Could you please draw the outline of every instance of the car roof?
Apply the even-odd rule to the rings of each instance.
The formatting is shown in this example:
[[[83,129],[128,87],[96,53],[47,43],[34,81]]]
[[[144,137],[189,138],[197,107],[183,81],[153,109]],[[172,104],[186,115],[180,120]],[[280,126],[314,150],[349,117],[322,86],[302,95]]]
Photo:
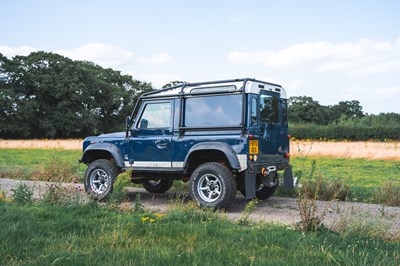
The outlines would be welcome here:
[[[245,87],[245,93],[253,93],[258,94],[262,90],[274,92],[280,94],[280,98],[286,99],[287,97],[285,89],[280,85],[268,82],[247,78],[241,79],[221,80],[215,81],[211,81],[191,83],[183,83],[176,86],[164,89],[157,90],[143,95],[142,98],[153,98],[173,96],[187,95],[212,94],[218,93],[241,92]]]

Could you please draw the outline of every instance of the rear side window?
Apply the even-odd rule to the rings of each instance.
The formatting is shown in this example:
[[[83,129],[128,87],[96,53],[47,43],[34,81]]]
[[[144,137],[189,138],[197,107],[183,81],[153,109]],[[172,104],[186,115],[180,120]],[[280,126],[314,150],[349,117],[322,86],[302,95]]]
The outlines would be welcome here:
[[[233,95],[225,95],[206,97],[199,97],[187,98],[185,104],[185,127],[202,127],[225,126],[240,126],[242,109],[242,98],[240,94]]]
[[[272,123],[277,124],[275,123],[279,123],[279,101],[277,96],[268,95],[264,94],[261,94],[260,99],[260,118],[261,122]]]
[[[280,100],[282,101],[282,122],[283,124],[287,124],[288,122],[288,107],[287,100],[285,99]]]
[[[252,125],[257,124],[257,112],[258,108],[257,99],[256,97],[252,97],[251,106],[251,111],[250,124]]]

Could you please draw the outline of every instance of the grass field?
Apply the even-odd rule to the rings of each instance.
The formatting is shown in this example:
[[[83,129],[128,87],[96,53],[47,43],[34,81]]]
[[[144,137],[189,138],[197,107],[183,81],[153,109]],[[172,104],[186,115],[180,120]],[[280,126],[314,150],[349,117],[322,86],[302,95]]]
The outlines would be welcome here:
[[[51,196],[50,201],[18,203],[15,199],[11,202],[3,197],[0,190],[0,265],[117,265],[275,265],[400,265],[400,247],[399,236],[387,236],[387,232],[383,224],[365,217],[363,223],[358,223],[335,233],[324,229],[311,233],[305,233],[291,226],[275,224],[255,223],[248,220],[233,222],[216,213],[200,210],[189,203],[184,205],[176,201],[166,213],[152,213],[118,208],[110,203],[100,206],[96,202],[80,205],[73,200],[60,204],[57,195]],[[400,160],[376,160],[341,158],[313,158],[301,156],[292,158],[295,176],[310,170],[315,159],[315,173],[329,179],[339,178],[347,181],[353,191],[353,199],[369,201],[373,190],[388,181],[392,181],[399,185],[400,169]],[[34,179],[58,181],[81,181],[86,166],[77,163],[81,155],[80,150],[28,149],[0,149],[0,177],[20,179]],[[26,197],[25,193],[19,193],[20,197]]]
[[[22,206],[0,201],[0,256],[0,265],[176,265],[386,265],[400,265],[400,243],[390,243],[377,239],[352,235],[346,236],[324,230],[313,233],[303,233],[288,226],[258,223],[239,224],[219,217],[214,213],[199,210],[192,207],[175,206],[167,214],[143,213],[128,211],[119,211],[90,204],[81,206],[64,206],[36,204]]]
[[[313,157],[318,158],[322,157],[339,158],[360,158],[371,159],[394,160],[400,160],[400,142],[378,142],[370,141],[348,142],[343,141],[339,142],[325,141],[304,141],[296,140],[290,142],[292,156],[296,157],[301,156]],[[82,150],[82,140],[78,139],[54,140],[4,140],[0,139],[0,149],[14,149],[18,148],[31,149],[53,149],[76,150]]]
[[[400,160],[377,160],[359,159],[337,158],[329,158],[323,157],[319,158],[295,157],[290,161],[293,165],[294,173],[298,175],[310,168],[313,160],[316,160],[316,175],[320,175],[329,180],[333,180],[336,178],[343,181],[351,187],[351,199],[357,201],[371,202],[371,197],[375,189],[379,188],[386,183],[391,182],[396,186],[400,186]]]
[[[75,150],[38,149],[0,149],[0,177],[7,178],[20,179],[52,181],[64,181],[68,182],[74,180],[79,181],[85,170],[85,165],[79,164],[78,161],[82,152]]]
[[[376,160],[360,159],[338,158],[325,158],[293,157],[291,161],[292,162],[295,176],[300,176],[302,171],[305,171],[311,167],[311,161],[316,160],[316,173],[328,179],[333,179],[337,178],[344,181],[351,186],[353,200],[369,202],[374,189],[378,188],[388,181],[392,181],[396,185],[400,185],[400,160]],[[78,163],[81,153],[80,151],[74,150],[28,149],[0,149],[0,177],[19,179],[63,181],[82,181],[82,179],[86,166]]]

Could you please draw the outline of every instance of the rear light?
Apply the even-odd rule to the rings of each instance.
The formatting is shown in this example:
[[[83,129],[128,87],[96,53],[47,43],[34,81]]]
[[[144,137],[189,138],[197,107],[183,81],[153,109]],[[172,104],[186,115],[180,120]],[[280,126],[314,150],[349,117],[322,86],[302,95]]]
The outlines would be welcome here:
[[[257,155],[249,155],[249,160],[252,161],[257,161],[258,157]]]
[[[290,153],[285,153],[285,158],[289,159],[290,157]]]
[[[288,139],[291,139],[291,135],[289,133],[288,135]]]
[[[254,137],[252,136],[254,135],[250,134],[248,135],[249,139],[252,139]]]

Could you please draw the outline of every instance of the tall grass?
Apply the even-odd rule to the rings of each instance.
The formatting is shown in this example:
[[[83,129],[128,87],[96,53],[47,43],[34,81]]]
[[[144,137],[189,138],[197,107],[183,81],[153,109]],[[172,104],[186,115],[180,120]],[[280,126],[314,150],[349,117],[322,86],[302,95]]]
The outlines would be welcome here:
[[[378,239],[356,236],[348,237],[322,230],[317,233],[303,233],[288,226],[259,223],[239,224],[220,217],[216,212],[199,210],[194,204],[175,205],[166,214],[115,210],[109,208],[95,207],[91,204],[81,205],[47,205],[43,204],[23,205],[0,201],[0,256],[0,264],[5,265],[21,264],[40,265],[60,264],[81,265],[254,265],[398,265],[400,261],[400,243],[388,243]]]
[[[60,182],[75,182],[82,181],[83,174],[85,170],[85,166],[77,162],[82,153],[78,151],[60,150],[14,149],[2,149],[0,155],[0,178],[22,179],[29,180],[34,180]]]
[[[394,190],[400,187],[400,181],[398,177],[400,176],[400,161],[395,161],[356,159],[318,158],[310,158],[304,156],[291,159],[294,171],[294,176],[300,177],[305,175],[312,166],[312,162],[316,161],[316,174],[322,177],[322,181],[319,199],[329,200],[332,190],[340,190],[337,199],[342,200],[348,200],[366,202],[385,203],[385,199],[380,200],[376,195],[376,191],[381,189],[385,184],[389,182]],[[315,181],[308,181],[303,179],[305,185]]]

